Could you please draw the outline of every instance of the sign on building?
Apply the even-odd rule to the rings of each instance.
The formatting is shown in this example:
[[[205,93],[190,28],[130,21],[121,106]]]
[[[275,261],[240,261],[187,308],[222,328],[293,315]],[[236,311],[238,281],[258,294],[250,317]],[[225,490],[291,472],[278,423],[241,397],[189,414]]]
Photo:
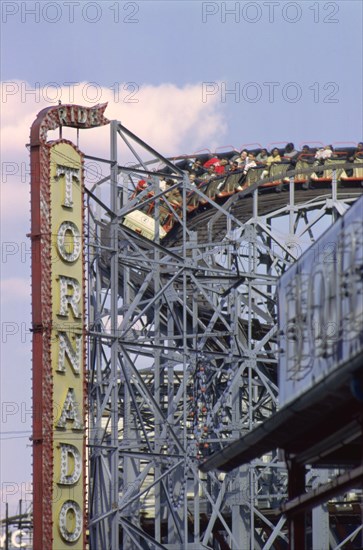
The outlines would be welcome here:
[[[308,249],[290,269],[279,279],[278,290],[279,341],[280,348],[279,361],[279,387],[280,405],[284,405],[306,391],[333,371],[356,358],[363,350],[363,198],[360,198],[312,247]]]
[[[82,152],[70,141],[62,139],[47,142],[47,131],[62,126],[89,128],[109,123],[103,115],[106,105],[89,108],[72,105],[62,105],[41,110],[31,129],[32,306],[33,326],[33,494],[34,548],[45,550],[68,548],[79,550],[85,549],[86,487],[85,467],[86,431],[85,326],[84,186],[84,161]]]

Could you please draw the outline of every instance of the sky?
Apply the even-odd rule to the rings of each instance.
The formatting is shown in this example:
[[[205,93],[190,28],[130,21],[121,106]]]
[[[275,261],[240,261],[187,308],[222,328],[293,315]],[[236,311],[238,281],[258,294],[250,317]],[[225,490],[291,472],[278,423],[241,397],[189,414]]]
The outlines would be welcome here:
[[[362,2],[347,0],[334,2],[321,0],[236,2],[202,1],[71,1],[2,1],[1,6],[1,101],[1,264],[1,464],[1,516],[7,499],[13,513],[19,498],[30,503],[31,459],[31,336],[29,331],[31,310],[30,272],[30,242],[26,235],[30,230],[29,191],[29,155],[25,145],[29,140],[29,128],[40,110],[59,101],[89,106],[107,101],[106,117],[118,120],[164,155],[174,155],[227,146],[239,148],[249,143],[270,147],[277,143],[293,141],[297,148],[306,143],[354,144],[363,139],[362,94]],[[81,139],[81,149],[88,154],[108,157],[108,131],[89,130]]]

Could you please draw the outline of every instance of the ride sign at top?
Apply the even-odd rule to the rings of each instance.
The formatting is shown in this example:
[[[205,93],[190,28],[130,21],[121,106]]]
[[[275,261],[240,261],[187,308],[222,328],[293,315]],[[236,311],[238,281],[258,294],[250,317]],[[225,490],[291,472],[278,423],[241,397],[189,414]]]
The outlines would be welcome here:
[[[34,122],[31,129],[31,147],[41,143],[45,143],[47,138],[47,132],[63,126],[84,129],[92,128],[109,124],[109,120],[104,116],[104,112],[107,106],[107,102],[92,107],[88,107],[70,104],[66,105],[59,105],[46,108],[39,112],[37,118]]]
[[[102,125],[108,122],[103,116],[103,112],[107,104],[103,104],[92,108],[70,105],[58,106],[57,111],[60,125],[78,128],[88,128]]]

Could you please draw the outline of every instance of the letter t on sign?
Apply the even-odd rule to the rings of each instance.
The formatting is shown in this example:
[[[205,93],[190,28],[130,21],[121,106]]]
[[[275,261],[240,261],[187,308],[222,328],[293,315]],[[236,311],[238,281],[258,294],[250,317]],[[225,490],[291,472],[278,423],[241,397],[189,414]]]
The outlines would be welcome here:
[[[67,167],[61,166],[57,166],[56,177],[58,178],[65,175],[65,192],[64,201],[62,205],[69,208],[73,208],[73,191],[72,184],[74,178],[79,184],[80,180],[80,169],[76,168]]]

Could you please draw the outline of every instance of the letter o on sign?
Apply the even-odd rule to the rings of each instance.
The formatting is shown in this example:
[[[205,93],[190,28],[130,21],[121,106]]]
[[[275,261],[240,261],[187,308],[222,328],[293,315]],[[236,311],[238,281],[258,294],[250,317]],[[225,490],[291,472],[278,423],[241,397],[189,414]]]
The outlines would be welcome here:
[[[70,262],[74,262],[79,258],[81,250],[81,242],[80,233],[77,227],[74,223],[69,221],[64,221],[60,226],[58,230],[57,237],[57,245],[58,251],[60,255],[65,261]],[[72,237],[72,241],[66,237],[66,232],[71,233]]]
[[[60,511],[59,518],[59,528],[62,538],[67,542],[76,542],[79,538],[81,534],[82,530],[83,521],[81,509],[79,505],[75,501],[71,500],[66,500],[63,504]]]

